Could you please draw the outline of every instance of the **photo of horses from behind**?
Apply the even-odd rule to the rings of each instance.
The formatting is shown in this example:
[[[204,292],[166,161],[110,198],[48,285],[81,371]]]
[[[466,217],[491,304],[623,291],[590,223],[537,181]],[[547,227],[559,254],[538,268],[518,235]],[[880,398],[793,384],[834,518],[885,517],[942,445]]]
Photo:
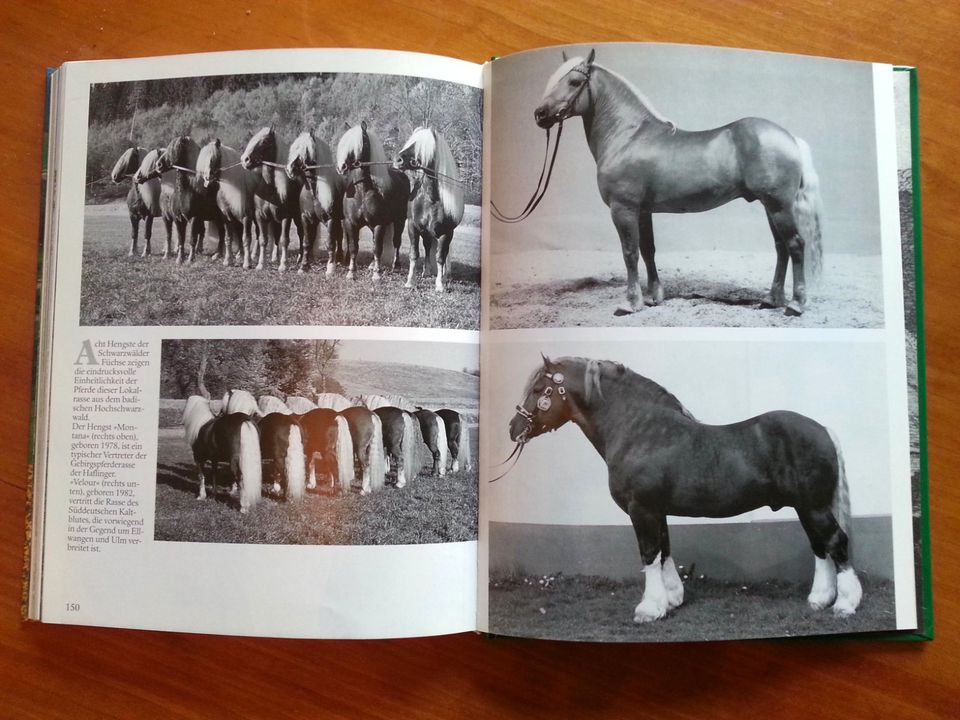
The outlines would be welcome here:
[[[206,482],[205,467],[209,463],[214,496],[216,492],[217,467],[219,463],[228,463],[234,486],[239,485],[240,513],[246,513],[257,504],[261,496],[262,474],[259,434],[256,426],[248,415],[241,413],[214,415],[205,396],[193,395],[187,399],[183,416],[184,437],[192,451],[198,474],[199,488],[197,499],[206,499]]]
[[[430,452],[432,459],[432,474],[441,477],[446,475],[449,448],[447,439],[445,423],[441,417],[432,411],[423,408],[419,408],[413,413],[419,423],[423,441]]]
[[[700,424],[675,396],[658,384],[614,362],[572,357],[554,360],[545,357],[529,378],[508,430],[519,456],[526,443],[571,421],[579,427],[607,465],[610,495],[630,518],[641,554],[645,584],[642,599],[633,611],[635,623],[656,621],[684,602],[684,587],[670,551],[667,516],[726,518],[766,506],[775,509],[794,507],[815,556],[815,576],[806,601],[816,611],[831,605],[835,616],[855,614],[862,597],[862,588],[850,560],[850,500],[841,449],[833,433],[810,418],[790,411],[772,411],[729,425]]]
[[[306,272],[312,262],[312,257],[321,223],[328,228],[328,251],[326,276],[333,275],[336,265],[343,263],[343,199],[345,184],[344,177],[336,171],[333,154],[328,145],[309,131],[303,131],[289,147],[286,169],[287,176],[300,182],[304,189],[300,195],[301,219],[306,237],[301,243],[301,253],[298,271]]]
[[[415,130],[397,155],[394,165],[397,169],[418,173],[411,192],[408,225],[410,247],[409,270],[406,284],[408,288],[415,286],[418,267],[423,262],[422,273],[426,272],[426,261],[432,248],[436,248],[437,273],[435,283],[435,291],[443,292],[448,254],[455,230],[462,220],[464,212],[464,193],[456,162],[444,136],[432,128],[419,127]],[[420,254],[420,242],[423,238],[423,261]]]
[[[784,308],[785,315],[802,315],[807,301],[807,281],[817,279],[822,263],[820,186],[808,144],[767,119],[747,117],[716,128],[699,131],[684,131],[657,111],[645,96],[625,77],[596,62],[593,49],[586,57],[566,57],[548,81],[541,101],[534,111],[535,124],[547,130],[557,125],[557,147],[564,121],[580,115],[589,149],[595,161],[600,196],[609,209],[618,234],[627,275],[627,303],[616,308],[615,315],[632,313],[665,300],[657,270],[652,215],[656,213],[687,213],[708,211],[739,198],[763,204],[776,251],[776,264],[769,292],[759,301],[762,308]],[[643,258],[647,277],[646,292],[638,290],[638,259]],[[793,295],[788,301],[784,287],[788,262],[792,267]]]
[[[317,487],[317,475],[329,478],[329,488],[338,487],[342,494],[350,491],[355,475],[353,441],[347,420],[332,409],[315,407],[304,414],[293,416],[299,423],[305,437],[305,456],[308,478],[306,487],[313,489]]]
[[[443,421],[446,433],[452,472],[457,472],[462,468],[466,470],[472,469],[473,465],[472,453],[469,430],[463,420],[460,413],[455,410],[443,408],[436,411],[437,416]]]
[[[336,155],[337,172],[346,178],[343,202],[343,226],[349,257],[347,279],[355,278],[357,255],[359,251],[359,233],[362,227],[369,227],[374,237],[372,280],[380,280],[384,240],[391,237],[394,249],[393,270],[398,268],[403,228],[407,218],[410,185],[405,173],[392,167],[377,134],[363,121],[345,132],[338,143]]]
[[[383,489],[385,482],[385,462],[382,424],[378,415],[364,407],[352,406],[339,411],[339,415],[347,422],[353,443],[354,457],[361,470],[361,494],[365,495]]]
[[[286,173],[286,166],[277,162],[278,142],[272,126],[261,129],[251,137],[240,157],[241,166],[246,170],[258,173],[261,180],[255,198],[255,217],[260,230],[259,254],[256,269],[264,269],[266,248],[272,242],[272,261],[279,260],[278,271],[286,271],[291,224],[297,228],[302,257],[305,245],[304,230],[301,213],[301,195],[303,184]]]
[[[382,427],[384,453],[386,466],[385,471],[389,472],[392,465],[396,472],[396,488],[403,488],[407,481],[415,478],[418,470],[417,465],[419,435],[417,427],[418,422],[411,413],[395,406],[382,405],[372,410],[380,419]]]

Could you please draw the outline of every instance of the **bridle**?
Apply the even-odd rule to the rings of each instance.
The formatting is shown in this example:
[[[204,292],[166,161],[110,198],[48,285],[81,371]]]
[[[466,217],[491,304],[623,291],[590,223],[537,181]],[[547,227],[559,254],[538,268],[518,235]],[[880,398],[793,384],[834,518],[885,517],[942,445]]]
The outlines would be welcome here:
[[[547,412],[552,407],[554,390],[556,386],[556,393],[565,403],[567,399],[567,391],[563,383],[565,379],[563,372],[558,371],[554,372],[544,372],[542,376],[552,381],[554,385],[546,385],[537,400],[535,410],[529,411],[521,405],[517,405],[515,409],[518,415],[524,418],[526,424],[517,439],[515,447],[507,459],[499,464],[502,466],[513,460],[509,468],[500,475],[488,482],[495,482],[509,473],[518,462],[524,446],[528,442],[530,434],[534,428],[537,416],[540,412]]]
[[[591,73],[591,66],[582,64],[570,69],[568,73],[575,72],[582,74],[585,80],[567,102],[565,107],[558,118],[556,138],[552,154],[550,152],[550,127],[546,128],[545,152],[541,173],[538,179],[536,188],[530,199],[520,213],[514,216],[505,216],[497,207],[491,200],[492,216],[497,220],[504,223],[513,224],[521,222],[531,215],[544,197],[551,178],[557,155],[564,122],[569,116],[570,111],[585,88],[587,88],[589,103],[593,103],[590,87]]]

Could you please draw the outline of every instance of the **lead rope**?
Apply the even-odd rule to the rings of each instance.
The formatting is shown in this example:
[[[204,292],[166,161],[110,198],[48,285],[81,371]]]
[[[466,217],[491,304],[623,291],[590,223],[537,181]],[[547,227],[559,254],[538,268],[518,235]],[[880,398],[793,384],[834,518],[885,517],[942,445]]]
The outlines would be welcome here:
[[[498,221],[511,224],[521,222],[530,216],[544,197],[551,178],[559,146],[563,125],[562,120],[557,127],[558,131],[556,137],[552,155],[550,159],[548,168],[547,158],[550,153],[550,128],[546,128],[546,139],[543,165],[536,189],[527,204],[517,216],[505,216],[491,200],[492,216]]]

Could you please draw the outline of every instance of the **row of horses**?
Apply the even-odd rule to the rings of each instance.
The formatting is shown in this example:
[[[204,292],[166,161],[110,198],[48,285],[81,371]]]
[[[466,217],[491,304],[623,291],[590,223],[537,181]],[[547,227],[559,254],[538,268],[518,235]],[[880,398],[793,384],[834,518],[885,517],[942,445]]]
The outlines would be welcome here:
[[[385,241],[391,241],[393,249],[392,270],[398,270],[404,225],[409,236],[410,256],[406,287],[415,287],[417,274],[426,275],[425,259],[436,245],[436,291],[443,291],[450,244],[464,213],[464,193],[454,156],[443,134],[430,127],[417,127],[392,161],[388,159],[378,135],[364,121],[347,129],[338,141],[335,157],[326,142],[305,130],[288,145],[286,162],[279,162],[279,142],[271,126],[255,132],[242,152],[214,140],[201,146],[189,136],[176,136],[163,148],[128,147],[117,160],[110,177],[116,183],[131,179],[127,200],[131,228],[130,255],[136,254],[140,223],[144,222],[144,256],[150,255],[153,218],[161,217],[166,229],[165,257],[174,255],[178,264],[202,254],[206,229],[216,232],[219,241],[212,257],[230,265],[234,248],[241,248],[243,269],[264,268],[269,245],[280,272],[286,270],[291,225],[299,235],[298,270],[309,270],[320,226],[325,225],[328,236],[327,276],[334,274],[337,264],[345,264],[347,279],[355,279],[360,230],[367,226],[374,236],[372,280],[380,279]],[[176,231],[176,250],[171,247],[174,227]]]
[[[444,408],[434,411],[414,405],[401,398],[373,395],[350,399],[334,393],[318,394],[316,402],[300,396],[287,396],[286,402],[268,394],[257,399],[246,390],[231,389],[224,394],[218,414],[204,395],[191,395],[186,402],[183,418],[185,438],[192,451],[199,475],[198,499],[205,498],[208,473],[216,493],[217,464],[227,462],[235,488],[239,488],[240,512],[246,512],[257,504],[262,494],[263,462],[269,463],[273,492],[293,501],[303,499],[307,489],[317,488],[319,476],[331,489],[350,493],[360,467],[360,494],[367,494],[384,488],[390,471],[395,472],[395,487],[402,488],[424,468],[419,460],[424,449],[431,454],[432,474],[444,477],[449,466],[452,472],[473,467],[469,431],[459,411]]]

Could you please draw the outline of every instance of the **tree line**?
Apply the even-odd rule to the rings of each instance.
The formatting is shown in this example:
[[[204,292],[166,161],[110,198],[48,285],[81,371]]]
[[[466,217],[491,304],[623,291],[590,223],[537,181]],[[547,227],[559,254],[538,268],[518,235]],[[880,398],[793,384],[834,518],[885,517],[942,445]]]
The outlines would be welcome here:
[[[346,127],[364,120],[379,134],[388,156],[392,158],[417,126],[431,126],[446,136],[458,165],[468,203],[478,204],[480,196],[482,97],[480,90],[450,82],[398,75],[348,73],[328,74],[274,74],[185,78],[96,84],[91,87],[87,161],[88,202],[99,202],[124,196],[126,187],[98,181],[108,175],[120,154],[133,144],[149,148],[165,146],[176,135],[188,135],[201,144],[215,138],[241,151],[254,132],[272,123],[280,143],[279,153],[284,161],[288,144],[303,130],[311,130],[334,150]]]

